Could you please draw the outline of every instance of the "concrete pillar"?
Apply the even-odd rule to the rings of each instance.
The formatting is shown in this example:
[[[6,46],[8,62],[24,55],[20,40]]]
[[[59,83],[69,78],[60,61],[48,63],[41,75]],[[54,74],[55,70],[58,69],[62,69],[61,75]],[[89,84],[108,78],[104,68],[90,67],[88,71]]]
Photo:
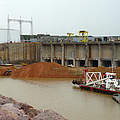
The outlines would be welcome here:
[[[76,61],[74,57],[73,59],[73,65],[75,68],[76,65]]]
[[[52,43],[51,45],[51,62],[53,62],[54,52],[54,47]]]
[[[76,67],[79,67],[79,60],[76,60]]]
[[[73,61],[73,66],[76,67],[76,45],[74,45],[74,54],[73,58],[74,56]]]
[[[7,45],[7,63],[10,63],[10,59],[9,54],[10,56],[9,48],[10,50],[9,45],[9,43],[7,43],[6,47]]]
[[[116,66],[115,60],[116,58],[116,47],[114,41],[112,44],[112,64],[115,68]]]
[[[41,47],[41,43],[39,43],[38,46],[39,46],[38,49],[38,61],[42,60],[41,59],[40,56],[41,52],[40,54]]]
[[[101,63],[101,45],[99,41],[98,46],[98,66],[99,66],[103,65]]]
[[[65,56],[64,50],[65,52],[64,48],[65,50],[64,46],[65,48],[64,44],[60,45],[62,46],[62,66],[64,66],[64,61],[65,63],[64,58],[64,54]]]
[[[43,60],[42,56],[43,58],[42,53],[43,52],[42,49],[43,46],[41,41],[40,43],[40,61],[43,62]]]
[[[65,60],[64,63],[65,66],[69,65],[67,64],[67,60]]]
[[[87,43],[85,43],[85,66],[86,66],[90,65],[88,63],[88,54],[89,50],[88,47],[89,47]]]

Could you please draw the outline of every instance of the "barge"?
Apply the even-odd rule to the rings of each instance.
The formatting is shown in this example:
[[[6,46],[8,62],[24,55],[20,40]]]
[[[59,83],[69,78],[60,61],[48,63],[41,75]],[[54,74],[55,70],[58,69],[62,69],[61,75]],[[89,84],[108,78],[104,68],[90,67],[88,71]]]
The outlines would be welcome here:
[[[75,85],[77,85],[82,89],[95,92],[100,93],[112,95],[118,93],[116,94],[120,94],[120,79],[116,79],[116,73],[113,73],[107,72],[102,75],[102,73],[100,72],[86,72],[85,70],[85,81],[81,82],[81,81],[74,80],[71,82]]]

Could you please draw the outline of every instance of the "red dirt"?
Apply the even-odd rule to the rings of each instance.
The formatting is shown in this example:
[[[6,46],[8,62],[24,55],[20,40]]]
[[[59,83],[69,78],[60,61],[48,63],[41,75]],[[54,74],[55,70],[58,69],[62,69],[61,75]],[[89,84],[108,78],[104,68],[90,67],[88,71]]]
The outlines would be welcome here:
[[[62,66],[56,63],[40,62],[38,63],[36,63],[21,67],[22,68],[16,69],[17,70],[13,71],[12,76],[14,78],[26,78],[24,79],[29,78],[74,78],[78,76],[76,76],[71,74],[67,68],[66,67],[62,67]]]

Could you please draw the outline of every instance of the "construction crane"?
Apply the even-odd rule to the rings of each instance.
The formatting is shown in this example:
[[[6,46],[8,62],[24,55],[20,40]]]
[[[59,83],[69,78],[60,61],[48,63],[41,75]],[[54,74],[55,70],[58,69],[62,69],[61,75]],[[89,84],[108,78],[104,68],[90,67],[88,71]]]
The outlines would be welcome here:
[[[68,38],[73,41],[73,37],[74,33],[67,33]]]
[[[88,42],[88,32],[86,31],[79,31],[79,41],[82,42]]]

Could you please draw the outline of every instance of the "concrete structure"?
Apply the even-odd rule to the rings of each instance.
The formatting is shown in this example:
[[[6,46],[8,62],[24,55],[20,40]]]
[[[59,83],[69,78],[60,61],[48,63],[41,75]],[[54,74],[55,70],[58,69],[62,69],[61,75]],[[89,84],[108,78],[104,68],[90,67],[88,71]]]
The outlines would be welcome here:
[[[28,43],[9,43],[0,44],[0,54],[1,60],[5,62],[16,63],[25,62],[30,63],[42,61],[51,62],[56,62],[63,65],[63,66],[66,65],[66,66],[71,64],[74,66],[78,67],[89,66],[93,67],[102,66],[108,67],[112,66],[112,63],[115,66],[120,66],[120,43],[119,41],[117,42],[91,42],[85,43],[67,42],[46,42]]]

